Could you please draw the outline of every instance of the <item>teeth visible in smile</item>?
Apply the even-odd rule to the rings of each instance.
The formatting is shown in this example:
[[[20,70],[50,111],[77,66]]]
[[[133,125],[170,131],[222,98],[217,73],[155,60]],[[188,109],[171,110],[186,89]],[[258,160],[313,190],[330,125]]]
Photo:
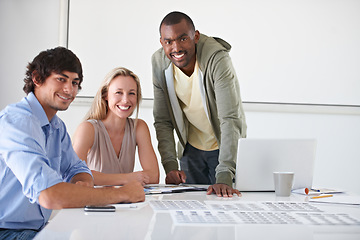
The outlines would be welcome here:
[[[183,57],[184,55],[184,53],[180,54],[173,54],[173,56],[174,58],[179,59]]]
[[[122,110],[128,110],[130,107],[131,106],[117,106]]]
[[[63,96],[59,95],[58,96],[62,99],[67,100],[71,99],[69,98],[67,98]]]

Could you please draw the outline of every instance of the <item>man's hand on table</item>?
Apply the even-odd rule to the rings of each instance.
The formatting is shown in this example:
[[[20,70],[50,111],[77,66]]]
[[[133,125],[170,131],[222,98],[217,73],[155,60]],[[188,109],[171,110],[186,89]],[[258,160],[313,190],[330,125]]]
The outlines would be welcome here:
[[[238,194],[236,195],[241,196],[241,194],[238,190],[234,189],[226,184],[215,184],[210,186],[209,186],[207,191],[207,195],[209,195],[213,193],[217,195],[219,197],[233,197],[233,194]]]

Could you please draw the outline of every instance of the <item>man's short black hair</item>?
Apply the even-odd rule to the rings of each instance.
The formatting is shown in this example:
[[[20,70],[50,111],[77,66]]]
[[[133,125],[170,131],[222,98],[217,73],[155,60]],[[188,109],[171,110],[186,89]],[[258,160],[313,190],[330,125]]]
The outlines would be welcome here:
[[[53,72],[58,74],[64,71],[67,71],[77,73],[80,80],[78,88],[80,91],[81,87],[81,83],[83,79],[82,66],[80,61],[74,53],[70,50],[66,48],[62,47],[57,47],[55,48],[46,50],[41,52],[36,56],[32,62],[28,64],[25,78],[24,80],[25,84],[23,88],[24,92],[27,94],[34,91],[35,85],[32,79],[35,76],[38,83],[43,83],[47,77],[49,77]]]
[[[187,15],[184,13],[176,11],[172,11],[174,12],[171,12],[164,17],[160,24],[159,31],[161,36],[161,29],[162,25],[172,25],[180,23],[183,19],[185,20],[192,29],[194,31],[195,31],[195,27],[193,22],[191,18]]]

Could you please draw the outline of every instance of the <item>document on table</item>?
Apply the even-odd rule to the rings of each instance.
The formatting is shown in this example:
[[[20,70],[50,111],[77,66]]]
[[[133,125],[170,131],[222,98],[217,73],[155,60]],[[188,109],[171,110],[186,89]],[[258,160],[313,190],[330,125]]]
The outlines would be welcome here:
[[[200,202],[196,200],[152,200],[150,201],[149,202],[150,206],[156,211],[161,211],[166,210],[164,211],[171,210],[198,210],[207,209],[207,206]]]
[[[295,189],[291,191],[293,193],[305,195],[316,195],[327,194],[344,193],[344,191],[340,190],[331,189],[325,188],[315,188],[317,189],[309,188],[301,188],[299,189]]]
[[[356,196],[338,195],[334,195],[331,197],[321,198],[317,198],[309,199],[309,202],[326,203],[340,204],[355,205],[360,205],[360,196]]]
[[[278,212],[256,211],[228,211],[206,210],[180,210],[174,211],[173,209],[170,213],[175,224],[267,224],[265,225],[274,224],[279,224],[283,225],[286,224],[309,225],[353,225],[360,226],[360,220],[354,218],[347,214],[314,213],[292,212]]]
[[[309,225],[353,225],[360,226],[360,220],[353,217],[348,214],[340,213],[329,213],[323,211],[313,204],[306,202],[281,202],[273,201],[257,202],[251,201],[247,202],[233,201],[204,201],[204,204],[199,201],[193,200],[150,200],[150,206],[156,211],[166,211],[170,213],[175,224],[264,224],[286,224]]]
[[[206,191],[207,189],[208,188],[194,186],[188,185],[171,185],[154,184],[150,185],[146,185],[144,186],[145,194],[153,194],[172,193],[186,192],[193,191]]]
[[[291,202],[281,201],[277,202],[271,201],[258,202],[254,202],[248,201],[250,202],[228,201],[205,201],[206,205],[215,210],[230,210],[253,211],[286,211],[286,212],[290,211],[295,212],[293,211],[302,212],[321,212],[321,210],[315,206],[306,202]]]
[[[309,203],[305,202],[288,202],[282,201],[276,202],[272,201],[256,202],[250,201],[246,202],[234,201],[205,201],[202,203],[196,200],[151,200],[149,203],[151,207],[155,210],[212,210],[231,211],[235,210],[248,211],[273,211],[314,212],[321,212],[321,210],[315,206]]]

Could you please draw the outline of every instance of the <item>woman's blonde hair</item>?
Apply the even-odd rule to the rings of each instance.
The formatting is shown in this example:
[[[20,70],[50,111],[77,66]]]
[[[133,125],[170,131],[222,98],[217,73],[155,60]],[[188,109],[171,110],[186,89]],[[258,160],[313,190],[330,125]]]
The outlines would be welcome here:
[[[138,76],[128,69],[123,67],[117,67],[112,70],[107,74],[94,98],[92,105],[85,118],[85,120],[94,119],[98,120],[102,120],[106,117],[108,110],[108,103],[106,99],[111,81],[115,78],[119,76],[128,76],[132,77],[135,81],[137,86],[137,94],[136,115],[136,119],[138,118],[139,106],[142,98],[140,82]]]

